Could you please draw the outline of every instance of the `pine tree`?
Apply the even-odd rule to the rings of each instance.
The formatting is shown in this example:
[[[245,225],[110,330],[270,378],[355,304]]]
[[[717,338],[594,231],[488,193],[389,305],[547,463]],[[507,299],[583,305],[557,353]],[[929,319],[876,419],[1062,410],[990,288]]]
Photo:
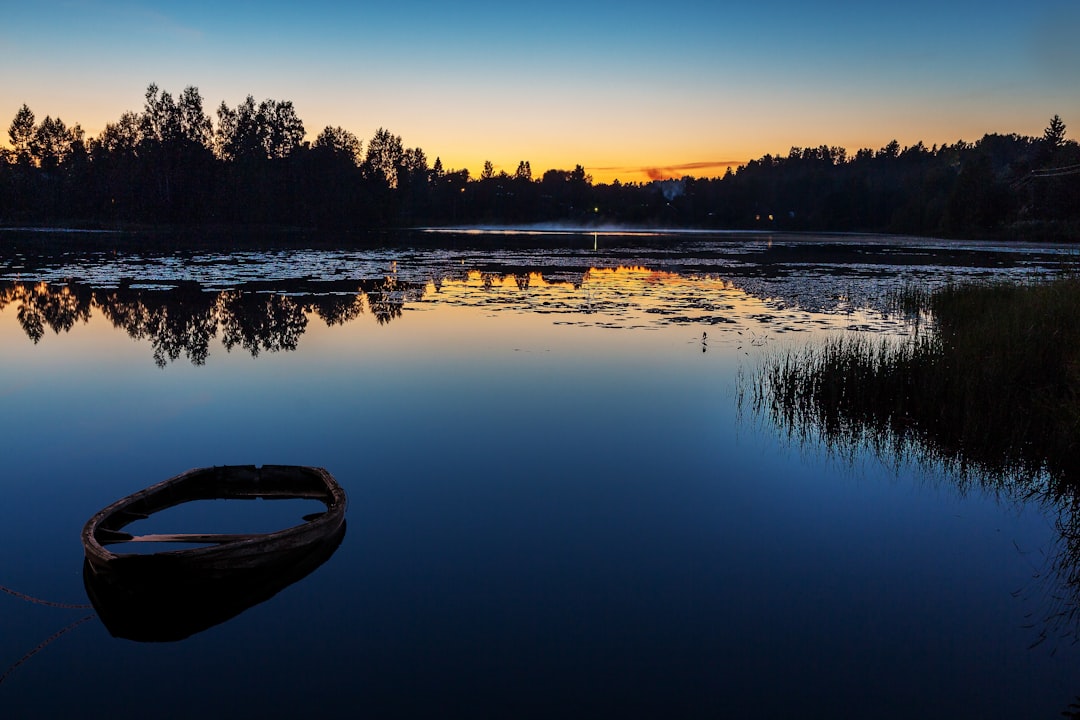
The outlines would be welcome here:
[[[35,118],[34,114],[27,105],[23,104],[16,114],[8,130],[8,135],[13,149],[13,153],[16,163],[22,165],[29,165],[32,157],[31,145],[35,135]]]
[[[1043,138],[1049,147],[1054,149],[1062,147],[1065,142],[1066,125],[1056,113],[1051,119],[1049,126],[1045,129]]]

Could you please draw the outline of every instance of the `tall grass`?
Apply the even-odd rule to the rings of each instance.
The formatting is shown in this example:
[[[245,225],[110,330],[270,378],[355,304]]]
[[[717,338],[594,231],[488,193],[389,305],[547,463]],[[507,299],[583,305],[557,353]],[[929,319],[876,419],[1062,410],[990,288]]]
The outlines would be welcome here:
[[[950,409],[947,416],[961,425],[962,450],[978,462],[1015,464],[1028,469],[1043,468],[1053,484],[1048,490],[1059,495],[1074,495],[1080,487],[1080,319],[1080,279],[1071,277],[1047,282],[948,287],[931,295],[930,306],[949,383],[943,401]]]
[[[931,293],[908,291],[894,300],[894,310],[928,321],[926,330],[899,340],[846,335],[768,357],[744,396],[795,438],[821,440],[832,450],[851,455],[866,447],[898,459],[911,459],[940,466],[961,486],[974,483],[1012,498],[1043,501],[1057,508],[1062,544],[1052,563],[1054,574],[1068,591],[1054,594],[1046,624],[1080,638],[1080,278],[1074,276],[1050,281],[949,286]]]
[[[853,335],[831,337],[820,344],[773,355],[768,359],[754,386],[753,401],[758,410],[763,409],[782,427],[802,440],[821,439],[834,451],[849,455],[865,445],[904,456],[911,448],[911,436],[916,428],[913,416],[920,413],[917,388],[926,388],[940,377],[935,371],[937,354],[933,339],[925,337],[899,341]]]
[[[890,447],[981,474],[984,481],[1022,483],[1032,491],[1036,482],[1055,496],[1075,495],[1080,488],[1080,278],[1066,278],[1053,281],[950,286],[929,294],[910,291],[896,303],[906,314],[931,318],[929,329],[902,340],[846,336],[768,357],[753,386],[753,402],[794,434],[818,436],[836,450],[867,443],[883,449]]]

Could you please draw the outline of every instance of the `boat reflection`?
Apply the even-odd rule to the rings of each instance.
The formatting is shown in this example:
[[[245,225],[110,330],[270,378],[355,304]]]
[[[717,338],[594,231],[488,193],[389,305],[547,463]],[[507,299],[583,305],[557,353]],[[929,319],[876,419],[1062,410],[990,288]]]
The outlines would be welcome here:
[[[195,567],[179,568],[166,557],[145,557],[135,568],[108,573],[95,573],[88,560],[83,563],[83,579],[87,594],[104,625],[114,637],[144,642],[166,642],[182,640],[228,620],[263,602],[312,573],[332,556],[344,538],[346,526],[344,521],[334,533],[304,547],[299,551],[278,556],[272,562],[227,573]]]

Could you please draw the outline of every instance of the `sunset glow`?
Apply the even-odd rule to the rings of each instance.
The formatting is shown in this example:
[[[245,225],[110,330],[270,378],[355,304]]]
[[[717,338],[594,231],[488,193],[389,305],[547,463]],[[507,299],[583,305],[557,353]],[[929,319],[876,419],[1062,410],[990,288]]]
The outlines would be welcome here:
[[[582,164],[597,182],[646,180],[685,175],[718,177],[730,166],[796,146],[880,147],[895,138],[902,144],[974,141],[989,132],[1038,135],[1054,112],[1072,124],[1080,121],[1080,51],[1071,39],[1080,25],[1080,11],[1052,0],[1029,2],[1022,14],[1005,2],[913,3],[896,15],[872,6],[833,2],[808,6],[780,0],[736,8],[725,4],[692,6],[670,13],[651,3],[557,3],[513,8],[476,1],[447,6],[416,0],[379,9],[315,2],[298,15],[290,3],[118,3],[42,1],[6,7],[0,35],[0,110],[5,128],[23,102],[40,117],[57,116],[95,136],[127,110],[139,110],[149,82],[177,94],[188,84],[198,87],[211,114],[223,100],[232,107],[247,95],[293,101],[311,139],[326,125],[342,126],[365,140],[384,126],[448,168],[468,168],[476,177],[486,159],[507,173],[527,159],[535,173]]]

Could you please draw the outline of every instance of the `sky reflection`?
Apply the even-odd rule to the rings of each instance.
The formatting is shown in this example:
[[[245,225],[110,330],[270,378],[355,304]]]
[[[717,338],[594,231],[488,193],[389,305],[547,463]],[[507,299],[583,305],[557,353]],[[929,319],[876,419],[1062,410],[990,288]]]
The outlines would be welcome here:
[[[774,427],[737,414],[737,378],[775,346],[856,325],[900,329],[869,301],[904,279],[897,266],[850,271],[835,262],[750,263],[745,257],[765,246],[679,254],[669,249],[623,248],[609,264],[585,254],[378,251],[221,256],[180,267],[165,259],[66,258],[21,275],[23,288],[63,289],[89,310],[88,316],[33,343],[18,321],[20,306],[33,301],[4,270],[0,314],[0,455],[7,461],[0,485],[0,583],[40,598],[84,601],[78,531],[91,514],[117,498],[194,466],[277,463],[326,466],[349,493],[348,533],[330,560],[277,595],[178,644],[115,640],[100,623],[85,623],[17,669],[0,688],[0,707],[11,715],[105,718],[152,710],[155,716],[312,714],[548,716],[561,713],[710,716],[873,715],[883,717],[1054,716],[1080,689],[1076,648],[1063,642],[1028,648],[1039,636],[1029,617],[1043,609],[1039,574],[1053,549],[1054,531],[1037,505],[1014,505],[926,468],[886,463],[868,453],[844,462],[818,447],[793,445]],[[80,615],[0,596],[0,665],[13,661]],[[117,318],[134,318],[133,327],[189,328],[188,315],[212,319],[217,331],[201,366],[180,355],[158,368],[150,335],[134,338]],[[257,313],[270,301],[297,307],[305,322],[294,346],[260,339],[284,327]],[[908,275],[938,282],[984,269],[958,263]],[[259,343],[257,355],[241,342],[224,351],[225,320]],[[100,689],[123,678],[125,707]],[[379,323],[371,301],[401,310]],[[171,284],[169,292],[131,286]]]

